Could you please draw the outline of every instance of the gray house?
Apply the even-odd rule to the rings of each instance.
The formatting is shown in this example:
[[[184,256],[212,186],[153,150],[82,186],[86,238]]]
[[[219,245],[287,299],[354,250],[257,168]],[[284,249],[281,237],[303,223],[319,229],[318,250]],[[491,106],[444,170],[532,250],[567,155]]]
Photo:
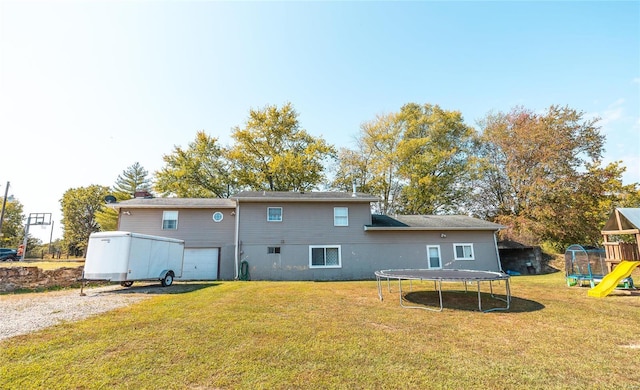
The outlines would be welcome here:
[[[394,268],[468,269],[497,271],[501,270],[495,234],[503,226],[465,216],[388,216],[371,214],[371,202],[377,202],[378,198],[359,193],[317,192],[298,193],[292,192],[259,192],[245,191],[227,200],[217,199],[144,198],[131,200],[111,205],[119,211],[119,230],[185,239],[185,262],[191,272],[185,279],[233,279],[237,276],[242,263],[247,262],[250,276],[252,280],[347,280],[372,279],[376,270]],[[215,276],[200,270],[216,268]]]

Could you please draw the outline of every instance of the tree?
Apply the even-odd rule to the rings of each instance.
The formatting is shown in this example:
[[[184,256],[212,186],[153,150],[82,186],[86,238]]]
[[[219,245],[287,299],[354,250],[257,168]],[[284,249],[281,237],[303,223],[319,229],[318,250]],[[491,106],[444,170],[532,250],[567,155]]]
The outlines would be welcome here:
[[[112,194],[118,202],[133,198],[136,192],[143,192],[141,191],[151,192],[151,187],[150,180],[148,177],[148,171],[143,168],[137,161],[134,164],[126,168],[117,178],[112,190]],[[108,206],[96,212],[96,220],[100,226],[100,231],[110,231],[117,230],[118,218],[118,212]]]
[[[493,217],[495,221],[510,226],[501,236],[530,244],[536,244],[541,241],[549,241],[559,246],[574,243],[593,243],[600,238],[598,227],[619,201],[620,195],[632,189],[622,186],[620,178],[623,171],[616,162],[601,168],[600,159],[603,151],[604,139],[597,126],[598,118],[585,120],[583,113],[567,107],[551,106],[545,113],[536,113],[518,106],[507,113],[490,113],[482,121],[481,147],[477,150],[484,175],[475,183],[477,189],[474,197],[483,208],[475,210],[480,214]]]
[[[444,110],[437,105],[409,103],[403,106],[398,116],[403,130],[402,139],[398,146],[399,172],[407,182],[402,191],[399,205],[403,212],[409,214],[433,214],[458,211],[462,206],[470,190],[470,183],[473,176],[473,145],[476,134],[474,129],[464,124],[461,112]]]
[[[0,243],[2,247],[16,248],[22,241],[24,233],[24,224],[23,205],[18,200],[8,197],[5,206],[5,211],[3,219],[2,228],[0,239]],[[0,206],[4,199],[0,196]]]
[[[374,120],[363,123],[360,128],[360,133],[357,139],[357,150],[342,149],[338,156],[339,165],[331,187],[350,192],[351,188],[355,183],[359,191],[379,196],[381,200],[380,204],[376,206],[376,212],[385,214],[393,212],[397,209],[396,201],[402,189],[402,179],[398,172],[399,168],[399,161],[397,153],[397,149],[401,139],[403,128],[397,114],[378,115]]]
[[[166,165],[159,171],[155,173],[155,190],[166,196],[171,195],[181,197],[206,198],[228,198],[235,189],[235,185],[230,173],[229,162],[226,158],[227,150],[218,144],[218,138],[207,136],[204,131],[198,131],[194,142],[190,143],[186,150],[176,146],[172,154],[162,156]]]
[[[96,185],[92,185],[88,187],[73,188],[66,191],[63,195],[61,202],[63,216],[61,221],[64,228],[63,237],[68,249],[72,252],[82,251],[86,248],[90,234],[101,230],[99,224],[96,219],[96,213],[106,207],[104,199],[110,192],[108,187]]]
[[[134,164],[128,167],[117,177],[115,185],[113,186],[114,196],[119,200],[130,199],[134,197],[135,193],[144,191],[151,192],[151,182],[148,176],[148,171],[141,166],[139,162],[135,162]]]
[[[239,186],[259,190],[282,191],[302,191],[316,188],[324,179],[325,161],[335,155],[335,149],[320,138],[313,137],[300,127],[296,113],[291,104],[287,103],[281,108],[274,106],[268,106],[260,110],[251,109],[245,128],[235,127],[232,133],[235,144],[229,151],[228,156],[233,165],[233,175]]]

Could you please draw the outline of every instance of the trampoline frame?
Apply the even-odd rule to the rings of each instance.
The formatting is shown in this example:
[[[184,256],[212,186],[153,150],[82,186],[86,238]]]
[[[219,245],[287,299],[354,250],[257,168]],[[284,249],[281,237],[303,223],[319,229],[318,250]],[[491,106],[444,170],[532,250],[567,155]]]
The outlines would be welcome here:
[[[478,309],[482,312],[500,311],[509,310],[511,301],[510,278],[508,274],[501,272],[466,270],[418,269],[388,269],[386,270],[380,270],[375,272],[377,283],[379,299],[383,301],[382,284],[382,279],[387,279],[388,291],[392,294],[391,285],[391,279],[397,279],[400,304],[403,308],[413,308],[441,312],[443,309],[442,286],[443,282],[463,282],[465,287],[465,292],[467,292],[467,285],[473,283],[477,283],[478,301]],[[409,280],[410,284],[410,292],[412,289],[412,281],[416,280],[421,281],[434,281],[434,289],[438,292],[439,302],[439,309],[430,308],[425,306],[408,305],[404,303],[405,299],[403,294],[402,283],[403,280]],[[481,287],[481,282],[489,282],[491,298],[507,303],[505,307],[498,307],[485,310],[482,309]],[[505,281],[505,299],[493,294],[493,281]]]

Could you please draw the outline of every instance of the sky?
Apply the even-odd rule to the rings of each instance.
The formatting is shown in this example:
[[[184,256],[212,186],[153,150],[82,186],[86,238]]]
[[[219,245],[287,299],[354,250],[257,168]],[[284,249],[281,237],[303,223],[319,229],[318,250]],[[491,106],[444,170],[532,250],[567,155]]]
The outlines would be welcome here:
[[[176,146],[187,147],[201,130],[230,146],[233,127],[244,127],[250,110],[292,103],[302,128],[337,147],[352,147],[361,125],[381,114],[396,112],[406,103],[436,104],[444,109],[461,112],[467,124],[479,130],[478,121],[491,112],[507,112],[518,105],[540,113],[552,105],[568,106],[584,113],[584,118],[600,118],[601,133],[606,137],[604,164],[619,160],[626,169],[623,184],[640,183],[640,1],[491,1],[283,1],[14,1],[0,0],[0,198],[10,182],[8,194],[21,202],[25,213],[52,213],[53,228],[32,226],[30,233],[44,242],[62,237],[60,201],[66,190],[93,185],[113,186],[118,176],[137,161],[152,175],[164,166],[163,155],[171,154]]]

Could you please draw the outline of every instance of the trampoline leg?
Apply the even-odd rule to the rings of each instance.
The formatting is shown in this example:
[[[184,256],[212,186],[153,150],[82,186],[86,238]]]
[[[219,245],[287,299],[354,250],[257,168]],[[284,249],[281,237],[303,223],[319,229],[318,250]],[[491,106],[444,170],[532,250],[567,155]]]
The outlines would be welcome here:
[[[490,281],[490,285],[491,297],[495,299],[506,303],[506,307],[498,307],[490,309],[483,311],[484,312],[498,311],[509,310],[511,301],[510,284],[510,282],[507,278],[505,281],[505,291],[506,297],[507,298],[503,299],[494,295],[493,292],[492,285],[492,281]],[[479,301],[480,299],[480,291],[479,293]],[[479,302],[479,306],[480,308],[480,304]]]
[[[378,293],[380,301],[383,301],[382,289],[381,284],[381,280],[379,276],[376,276],[377,281],[377,285]]]

